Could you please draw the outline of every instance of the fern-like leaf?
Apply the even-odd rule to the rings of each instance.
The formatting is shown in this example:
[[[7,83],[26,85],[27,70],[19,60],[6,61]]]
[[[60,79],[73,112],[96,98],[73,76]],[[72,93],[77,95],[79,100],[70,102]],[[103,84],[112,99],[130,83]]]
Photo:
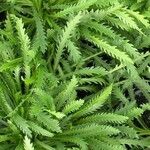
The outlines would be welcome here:
[[[125,63],[127,62],[133,64],[133,62],[129,56],[125,53],[119,50],[114,46],[109,45],[108,43],[102,40],[100,40],[100,39],[93,36],[91,36],[87,39],[90,41],[103,50],[104,50],[104,52],[111,56],[120,60],[121,62]]]
[[[108,98],[111,93],[112,89],[112,85],[111,85],[105,89],[100,95],[101,96],[98,96],[93,99],[82,107],[81,108],[80,110],[73,115],[73,117],[77,118],[83,116],[87,114],[91,114],[92,113],[101,107]]]
[[[129,16],[126,12],[122,11],[115,11],[114,15],[115,14],[122,22],[123,20],[123,23],[130,27],[130,28],[135,29],[141,32],[135,21],[134,21],[132,17]]]
[[[36,133],[37,133],[44,136],[51,137],[53,136],[53,134],[39,126],[35,123],[30,121],[30,123],[28,120],[28,123],[29,125],[33,132],[34,131]]]
[[[74,137],[68,136],[70,137],[64,137],[59,139],[64,142],[69,142],[73,143],[77,145],[83,150],[88,150],[88,145],[87,147],[88,144],[84,141],[85,140],[80,137],[76,137],[72,136]]]
[[[142,15],[138,12],[127,9],[126,10],[131,16],[135,18],[144,25],[146,26],[144,27],[149,27],[149,25],[150,25],[148,20],[144,18],[144,15]]]
[[[67,104],[63,111],[66,115],[67,114],[73,112],[77,110],[83,105],[84,101],[82,100],[77,100],[79,101],[73,101],[68,104],[68,106]]]
[[[38,48],[40,48],[40,51],[43,53],[45,53],[47,47],[46,34],[44,30],[44,28],[41,20],[42,20],[39,15],[36,11],[35,9],[34,11],[34,17],[36,25],[36,29],[37,27],[36,31],[37,31],[36,35],[35,40],[32,47],[33,50],[37,51]]]
[[[69,6],[63,10],[59,12],[54,15],[56,17],[63,17],[67,15],[68,14],[77,12],[82,11],[86,9],[95,3],[97,0],[81,0],[82,1],[77,3],[77,4],[70,6]]]
[[[57,98],[56,96],[57,108],[58,110],[63,106],[65,102],[68,103],[69,101],[69,99],[71,95],[75,89],[77,85],[78,82],[76,78],[75,77],[74,75],[70,82],[67,86],[66,89],[59,94]]]
[[[111,144],[101,141],[97,139],[89,139],[90,147],[91,149],[98,150],[111,150],[109,149],[114,150],[124,150],[126,149],[122,146],[120,145],[122,144],[116,144],[118,145],[112,144]]]
[[[34,150],[33,144],[31,143],[30,139],[26,136],[25,135],[24,142],[24,150]]]
[[[138,134],[137,134],[136,130],[133,129],[133,128],[126,126],[118,126],[117,128],[121,131],[120,134],[130,136],[128,137],[135,139],[133,138],[138,138]]]
[[[32,137],[31,130],[29,129],[29,125],[28,125],[26,120],[20,116],[16,114],[14,114],[16,115],[12,117],[13,122],[14,122],[19,129],[25,134],[30,137]]]
[[[22,52],[23,60],[24,58],[24,63],[27,63],[25,64],[29,63],[29,62],[31,58],[28,56],[32,55],[30,53],[32,52],[28,50],[30,50],[30,40],[27,34],[28,33],[25,33],[24,25],[22,21],[22,19],[20,19],[14,16],[12,16],[16,21],[16,27],[18,34],[18,39],[20,42]]]
[[[51,131],[57,132],[59,132],[57,133],[62,132],[60,127],[59,124],[58,120],[54,119],[53,120],[50,116],[43,113],[40,113],[39,115],[38,113],[37,120],[44,125],[47,129]]]
[[[79,61],[81,57],[81,53],[78,48],[79,47],[76,47],[74,43],[71,41],[69,41],[65,44],[67,44],[68,50],[70,54],[70,55],[74,62],[78,62]]]
[[[68,22],[66,28],[64,29],[62,34],[59,39],[58,47],[55,60],[54,65],[54,69],[55,71],[57,67],[60,60],[60,58],[62,54],[64,48],[67,42],[67,41],[71,36],[76,27],[79,23],[81,19],[83,16],[81,12],[79,12],[78,15],[76,15],[73,19]]]
[[[76,126],[71,128],[72,129],[63,132],[62,135],[77,135],[81,137],[95,136],[98,135],[115,135],[121,132],[117,129],[113,127],[109,126],[95,124],[93,123],[94,124],[89,124],[88,126],[88,124]]]
[[[78,121],[80,122],[77,123],[90,123],[88,122],[95,123],[93,122],[98,123],[110,123],[121,124],[126,122],[129,118],[125,116],[121,115],[119,115],[111,113],[101,113],[103,114],[98,114],[89,116]]]

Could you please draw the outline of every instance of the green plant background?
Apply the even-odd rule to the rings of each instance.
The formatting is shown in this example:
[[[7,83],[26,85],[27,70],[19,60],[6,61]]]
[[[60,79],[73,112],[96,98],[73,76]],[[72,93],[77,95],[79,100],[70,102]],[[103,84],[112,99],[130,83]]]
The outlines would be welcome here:
[[[1,0],[0,3],[0,150],[145,150],[150,148],[150,64],[150,0],[63,0]]]

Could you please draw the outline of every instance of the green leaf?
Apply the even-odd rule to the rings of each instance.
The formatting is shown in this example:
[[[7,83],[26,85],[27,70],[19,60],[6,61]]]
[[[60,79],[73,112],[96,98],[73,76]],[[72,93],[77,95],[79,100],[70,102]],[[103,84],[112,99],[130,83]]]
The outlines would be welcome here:
[[[40,51],[43,53],[45,53],[47,46],[47,44],[46,37],[47,39],[46,34],[44,28],[42,19],[41,18],[37,12],[38,11],[34,10],[34,17],[36,25],[36,34],[34,42],[32,46],[32,49],[36,51],[38,51],[38,48],[40,48]]]
[[[25,135],[24,142],[24,150],[34,150],[33,144],[31,143],[30,139],[26,136]]]
[[[126,10],[131,16],[135,18],[140,22],[147,27],[149,27],[150,25],[148,20],[144,18],[145,17],[138,12],[130,10],[131,9],[126,9]]]
[[[18,59],[11,60],[5,63],[1,66],[0,67],[0,72],[2,72],[6,70],[15,68],[17,66],[21,64],[19,63],[21,63],[23,59],[21,58],[16,58]]]
[[[0,135],[0,143],[3,142],[11,140],[13,140],[13,139],[12,135],[6,134],[8,135]]]
[[[74,91],[77,85],[78,81],[76,77],[74,75],[71,80],[63,91],[59,94],[58,95],[55,100],[57,103],[57,107],[58,111],[63,105],[64,107],[64,104],[69,102],[72,94]]]
[[[79,61],[81,57],[81,53],[78,48],[78,47],[75,46],[74,42],[73,42],[69,40],[66,44],[67,44],[68,50],[72,59],[74,62],[78,62]]]
[[[116,48],[116,46],[112,46],[110,45],[106,42],[100,39],[93,36],[91,36],[87,39],[92,42],[97,46],[102,49],[105,53],[113,57],[118,59],[122,62],[125,63],[129,63],[133,64],[133,62],[129,56],[124,52],[121,51]]]
[[[48,110],[48,112],[54,116],[59,119],[63,119],[61,118],[65,117],[65,114],[61,112],[57,112]]]
[[[32,130],[33,131],[41,135],[49,137],[53,137],[53,134],[45,129],[41,127],[36,123],[29,121],[28,122],[28,123],[30,127]]]
[[[111,113],[103,113],[99,114],[95,114],[87,117],[80,120],[79,121],[78,123],[91,123],[89,122],[94,123],[102,123],[100,124],[105,123],[110,123],[121,124],[126,122],[129,118],[125,116],[121,115],[119,115]]]
[[[85,115],[88,114],[94,113],[98,109],[103,106],[104,102],[105,103],[112,91],[112,85],[109,86],[105,89],[104,90],[101,94],[93,99],[89,102],[85,103],[86,104],[82,106],[84,107],[79,108],[81,109],[72,116],[75,118],[77,118]]]
[[[80,22],[80,21],[83,16],[81,12],[79,12],[74,18],[67,23],[67,25],[63,31],[63,32],[58,41],[59,41],[57,50],[56,57],[54,63],[54,69],[55,71],[57,67],[59,62],[64,48],[67,42],[70,38],[71,37],[73,32],[75,31],[76,27]]]
[[[53,15],[56,17],[63,17],[67,15],[68,14],[76,12],[82,11],[86,9],[95,3],[97,0],[80,0],[82,1],[77,3],[77,4],[70,6],[66,7],[68,8],[65,7],[65,9]]]
[[[59,124],[58,120],[54,119],[51,118],[50,115],[47,115],[43,113],[39,113],[41,114],[38,114],[37,119],[40,123],[42,123],[47,129],[51,131],[57,132],[59,132],[57,133],[62,132],[60,127]]]
[[[67,105],[66,105],[63,111],[66,115],[67,114],[73,112],[77,110],[84,104],[84,100],[79,100],[77,101],[73,101],[71,102]]]
[[[113,127],[109,126],[95,124],[93,123],[94,124],[89,124],[88,126],[88,124],[76,126],[73,127],[69,130],[64,131],[62,134],[63,135],[70,135],[68,136],[74,135],[82,137],[86,137],[100,135],[115,135],[121,132],[117,129]]]
[[[17,114],[15,114],[12,118],[13,121],[16,125],[22,132],[30,137],[32,137],[31,130],[29,129],[29,125],[28,125],[26,120]]]

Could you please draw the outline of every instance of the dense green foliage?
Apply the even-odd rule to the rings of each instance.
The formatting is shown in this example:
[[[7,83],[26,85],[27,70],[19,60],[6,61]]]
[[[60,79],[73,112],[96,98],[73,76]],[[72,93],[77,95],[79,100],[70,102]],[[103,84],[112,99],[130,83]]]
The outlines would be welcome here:
[[[0,0],[0,67],[0,150],[129,150],[145,150],[150,147],[150,118],[149,114],[150,106],[150,47],[150,0],[64,0]]]

